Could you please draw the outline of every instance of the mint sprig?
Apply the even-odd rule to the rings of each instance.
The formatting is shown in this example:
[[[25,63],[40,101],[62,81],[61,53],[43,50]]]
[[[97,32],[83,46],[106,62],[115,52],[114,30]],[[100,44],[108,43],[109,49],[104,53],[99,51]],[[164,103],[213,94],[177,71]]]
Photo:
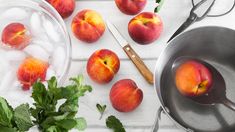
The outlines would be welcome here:
[[[103,116],[106,109],[106,105],[104,105],[96,104],[96,107],[97,109],[100,113],[100,118],[99,119],[101,120]]]
[[[32,116],[35,118],[34,123],[38,125],[40,130],[45,131],[56,131],[54,132],[61,131],[66,132],[74,128],[80,130],[84,130],[86,127],[86,122],[84,118],[75,118],[76,113],[77,115],[79,105],[78,104],[79,98],[85,95],[86,92],[91,92],[92,90],[91,86],[83,84],[83,79],[82,75],[77,77],[73,78],[70,79],[71,83],[70,85],[64,87],[60,87],[57,85],[57,81],[55,77],[52,77],[48,82],[48,89],[40,82],[36,82],[33,86],[33,90],[32,97],[35,101],[34,106],[31,110]],[[61,100],[65,100],[63,101],[65,102],[60,105],[59,106],[57,102]]]

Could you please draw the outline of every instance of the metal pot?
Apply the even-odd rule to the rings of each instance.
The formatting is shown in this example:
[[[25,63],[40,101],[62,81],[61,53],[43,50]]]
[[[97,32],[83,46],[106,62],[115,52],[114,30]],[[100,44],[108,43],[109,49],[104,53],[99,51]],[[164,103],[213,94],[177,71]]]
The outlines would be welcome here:
[[[165,49],[161,54],[157,62],[155,72],[155,86],[159,99],[161,103],[161,106],[158,112],[158,116],[154,132],[158,130],[158,122],[163,111],[179,128],[186,131],[199,132],[235,132],[235,112],[220,104],[214,105],[202,105],[195,102],[190,99],[181,95],[176,88],[174,83],[174,79],[171,72],[172,65],[175,59],[182,56],[189,56],[206,61],[212,65],[221,73],[225,80],[226,84],[226,96],[231,100],[235,102],[235,31],[227,28],[219,27],[203,27],[195,29],[186,32],[178,36],[169,43]]]

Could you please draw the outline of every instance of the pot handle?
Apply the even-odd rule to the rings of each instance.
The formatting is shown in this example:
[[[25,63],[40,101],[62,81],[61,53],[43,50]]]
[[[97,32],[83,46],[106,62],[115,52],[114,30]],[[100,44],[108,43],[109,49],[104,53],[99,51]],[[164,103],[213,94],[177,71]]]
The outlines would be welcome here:
[[[235,111],[235,103],[230,100],[226,98],[223,100],[222,99],[222,103],[227,107],[234,111]]]
[[[151,132],[157,132],[159,129],[159,122],[161,119],[161,113],[163,113],[163,109],[164,108],[160,107],[157,112],[157,116],[156,120],[154,124],[153,131]]]

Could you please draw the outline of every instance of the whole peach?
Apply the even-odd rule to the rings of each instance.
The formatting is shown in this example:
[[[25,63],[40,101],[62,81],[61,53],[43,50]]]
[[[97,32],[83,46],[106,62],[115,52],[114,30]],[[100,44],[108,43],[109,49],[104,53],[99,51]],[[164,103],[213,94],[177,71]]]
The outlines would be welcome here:
[[[79,40],[90,43],[97,41],[103,34],[105,30],[105,25],[103,20],[101,16],[96,11],[90,10],[83,10],[79,12],[78,12],[76,16],[74,17],[71,25],[72,29],[72,30],[74,34]]]
[[[70,16],[73,12],[75,8],[75,0],[45,0],[52,5],[64,19]]]
[[[131,38],[136,42],[140,44],[148,44],[153,42],[159,38],[162,32],[163,28],[163,24],[161,19],[157,14],[150,12],[143,12],[138,15],[131,20],[128,25],[128,31]]]
[[[112,104],[113,107],[120,112],[130,112],[137,108],[141,103],[143,99],[143,94],[142,90],[138,88],[138,87],[134,81],[130,79],[124,79],[117,82],[113,85],[111,90],[110,93],[110,100]]]
[[[142,11],[144,8],[147,2],[147,0],[115,0],[115,2],[120,11],[124,13],[124,14],[131,15],[135,15]]]
[[[186,96],[200,96],[205,94],[209,92],[211,88],[212,82],[212,75],[209,69],[204,65],[197,61],[191,60],[183,63],[176,69],[175,80],[175,82],[176,86],[180,93]]]
[[[2,42],[5,44],[10,46],[10,47],[19,49],[23,48],[29,44],[30,40],[30,35],[29,33],[23,24],[19,23],[12,23],[8,25],[3,29],[2,36]]]
[[[87,66],[87,72],[90,78],[94,81],[101,84],[107,83],[111,81],[116,73],[119,71],[120,65],[120,61],[118,57],[115,53],[110,50],[106,49],[101,49],[92,54],[88,61]]]
[[[21,84],[22,84],[22,88],[25,90],[28,90],[32,85],[35,82],[39,79],[42,81],[46,80],[45,79],[47,70],[49,65],[48,63],[38,59],[31,57],[28,58],[27,57],[19,67],[17,73],[17,77]]]

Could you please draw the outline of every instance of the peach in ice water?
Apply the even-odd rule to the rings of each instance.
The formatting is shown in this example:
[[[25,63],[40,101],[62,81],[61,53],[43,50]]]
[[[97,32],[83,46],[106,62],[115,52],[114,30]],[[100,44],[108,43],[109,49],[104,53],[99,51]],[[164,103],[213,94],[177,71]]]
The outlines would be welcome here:
[[[2,36],[2,42],[7,45],[13,48],[19,49],[23,48],[27,45],[29,44],[30,40],[30,36],[28,31],[24,25],[20,23],[12,23],[8,25],[3,29]]]
[[[45,81],[47,70],[49,66],[50,65],[46,62],[36,58],[30,57],[28,59],[27,57],[19,67],[17,73],[17,77],[21,84],[22,84],[22,88],[25,90],[29,90],[29,89],[32,85],[34,83],[39,79],[41,80],[39,81]]]

